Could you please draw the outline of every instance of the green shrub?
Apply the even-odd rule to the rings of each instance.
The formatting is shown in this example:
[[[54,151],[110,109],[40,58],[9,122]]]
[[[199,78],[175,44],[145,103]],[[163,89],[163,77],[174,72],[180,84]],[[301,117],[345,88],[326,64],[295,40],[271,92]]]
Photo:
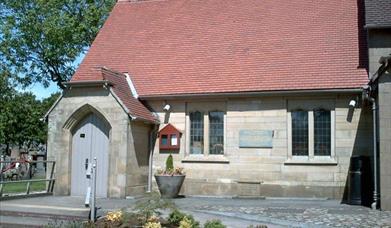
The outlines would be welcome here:
[[[158,217],[161,213],[160,210],[163,209],[173,209],[175,208],[175,204],[171,201],[168,199],[163,199],[161,198],[159,193],[154,191],[145,195],[147,196],[141,199],[136,202],[135,211],[139,214],[143,216],[143,223],[146,223],[148,218],[149,218],[154,215]]]
[[[169,224],[173,225],[174,226],[180,226],[181,222],[181,221],[186,220],[185,222],[191,224],[191,228],[198,228],[200,227],[199,222],[195,220],[193,216],[179,211],[180,210],[174,209],[169,215],[168,220]]]
[[[166,164],[166,171],[168,172],[172,172],[174,170],[173,159],[172,154],[171,154],[167,157]]]
[[[191,227],[194,228],[199,228],[200,226],[199,222],[195,220],[193,216],[188,214],[185,216],[191,223]]]
[[[179,226],[180,223],[186,215],[186,214],[179,211],[179,210],[176,209],[174,210],[170,213],[168,218],[168,222],[173,225]]]
[[[204,224],[204,228],[226,228],[226,226],[222,224],[223,223],[219,220],[215,219],[216,220],[209,220]]]
[[[189,218],[185,216],[181,222],[180,221],[179,228],[192,228],[193,226],[192,222]]]

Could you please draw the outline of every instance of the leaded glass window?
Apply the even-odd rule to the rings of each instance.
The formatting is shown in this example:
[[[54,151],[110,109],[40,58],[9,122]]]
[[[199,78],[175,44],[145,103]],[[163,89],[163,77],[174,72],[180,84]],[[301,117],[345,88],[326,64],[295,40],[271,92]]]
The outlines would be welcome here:
[[[317,156],[330,156],[331,154],[331,116],[330,111],[324,110],[315,110],[314,113],[314,155]]]
[[[304,111],[294,111],[291,113],[292,117],[292,155],[295,156],[308,156],[308,140],[308,112]]]
[[[224,154],[224,112],[216,111],[212,111],[214,112],[209,112],[209,154]]]
[[[190,153],[193,154],[203,154],[204,142],[204,120],[203,113],[197,111],[195,112],[191,112],[190,115]]]

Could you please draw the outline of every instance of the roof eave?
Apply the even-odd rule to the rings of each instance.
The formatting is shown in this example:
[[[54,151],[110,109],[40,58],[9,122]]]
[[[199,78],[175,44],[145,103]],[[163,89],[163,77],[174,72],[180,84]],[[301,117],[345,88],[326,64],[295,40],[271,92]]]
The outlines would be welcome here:
[[[125,112],[129,117],[131,121],[139,121],[146,122],[154,124],[159,124],[160,122],[156,120],[157,121],[150,120],[139,116],[133,115],[130,111],[125,105],[112,88],[110,86],[109,92],[110,90],[110,93],[119,104]]]
[[[364,28],[369,30],[372,29],[391,29],[391,23],[390,25],[386,25],[370,24],[366,24],[364,27]]]
[[[85,80],[81,81],[74,81],[64,82],[63,84],[66,88],[77,87],[89,87],[102,86],[100,85],[105,86],[112,85],[112,83],[110,81],[106,80]]]
[[[263,91],[237,92],[232,92],[210,93],[200,93],[178,94],[174,94],[152,95],[141,95],[139,98],[142,100],[148,100],[169,99],[193,98],[195,97],[200,98],[223,97],[238,97],[261,96],[272,96],[297,95],[302,95],[321,94],[348,93],[346,94],[353,93],[362,93],[362,87],[358,87],[356,88],[351,88],[329,89],[322,89],[300,90],[285,90]]]
[[[53,104],[45,114],[42,121],[47,121],[48,117],[53,110],[57,105],[62,98],[63,96],[63,92],[56,100]]]
[[[145,122],[157,125],[161,124],[160,123],[160,121],[156,120],[153,121],[153,120],[146,119],[141,117],[134,117],[136,118],[132,119],[132,121]]]

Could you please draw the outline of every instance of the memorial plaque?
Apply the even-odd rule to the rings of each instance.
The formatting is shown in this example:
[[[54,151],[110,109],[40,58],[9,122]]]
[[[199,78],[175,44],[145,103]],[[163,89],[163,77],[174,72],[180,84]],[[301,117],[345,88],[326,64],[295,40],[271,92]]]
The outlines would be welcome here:
[[[242,148],[272,148],[273,146],[273,130],[240,130],[239,135],[239,147]]]

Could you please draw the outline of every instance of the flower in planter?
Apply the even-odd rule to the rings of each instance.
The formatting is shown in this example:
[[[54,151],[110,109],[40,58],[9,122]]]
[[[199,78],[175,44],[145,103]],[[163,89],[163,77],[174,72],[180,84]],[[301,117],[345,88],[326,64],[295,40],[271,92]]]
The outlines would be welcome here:
[[[159,167],[156,171],[156,174],[159,175],[164,175],[165,171],[164,169],[160,168]]]
[[[176,167],[174,171],[174,175],[184,175],[185,174],[184,169],[183,167]]]
[[[167,157],[166,166],[165,170],[158,170],[157,174],[155,176],[156,181],[162,198],[174,198],[178,196],[179,192],[184,181],[185,177],[183,170],[183,168],[174,168],[173,163],[173,158],[171,154]]]
[[[173,176],[176,175],[185,175],[184,168],[182,167],[178,167],[174,168],[173,162],[173,158],[171,154],[167,157],[166,162],[166,168],[164,169],[160,169],[162,168],[157,169],[156,174],[157,175]]]

